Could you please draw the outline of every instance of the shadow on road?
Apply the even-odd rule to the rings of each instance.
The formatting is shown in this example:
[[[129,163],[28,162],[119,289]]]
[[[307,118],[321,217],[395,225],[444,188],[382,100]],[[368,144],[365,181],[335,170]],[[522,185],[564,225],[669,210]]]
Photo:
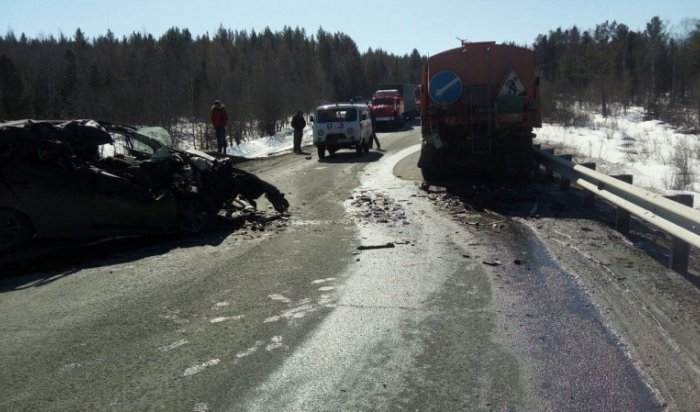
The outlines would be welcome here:
[[[318,163],[364,163],[375,162],[379,160],[383,156],[383,152],[379,152],[375,150],[370,150],[370,152],[359,156],[355,153],[354,148],[351,152],[350,150],[337,152],[330,156],[327,155],[324,159],[318,159]]]
[[[409,120],[404,122],[404,123],[401,127],[397,127],[387,124],[378,123],[376,130],[383,133],[402,132],[410,131],[416,128],[420,127],[420,119]]]
[[[174,249],[219,245],[229,236],[252,222],[260,221],[260,217],[255,214],[227,218],[221,217],[216,227],[204,233],[195,235],[164,235],[124,237],[93,240],[56,239],[33,243],[29,249],[9,254],[0,255],[0,293],[9,291],[42,286],[85,269],[136,261],[147,257],[165,254]]]

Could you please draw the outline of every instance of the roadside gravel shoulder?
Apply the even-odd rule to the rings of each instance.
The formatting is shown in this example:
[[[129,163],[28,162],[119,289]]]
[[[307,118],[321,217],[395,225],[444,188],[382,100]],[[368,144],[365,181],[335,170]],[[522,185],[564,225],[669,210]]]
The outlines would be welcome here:
[[[666,268],[613,229],[599,222],[575,219],[541,218],[542,219],[519,219],[536,234],[560,263],[573,274],[591,301],[599,310],[611,331],[619,337],[630,357],[669,410],[694,410],[700,403],[700,310],[700,290],[684,277]]]

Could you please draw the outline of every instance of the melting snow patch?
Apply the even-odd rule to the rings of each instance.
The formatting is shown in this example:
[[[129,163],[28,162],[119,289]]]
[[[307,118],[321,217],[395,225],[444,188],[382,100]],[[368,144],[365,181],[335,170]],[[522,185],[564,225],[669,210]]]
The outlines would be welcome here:
[[[189,323],[189,319],[183,319],[179,317],[180,311],[181,310],[169,310],[169,309],[165,311],[165,313],[160,315],[161,318],[169,320],[177,324],[182,324]]]
[[[291,303],[291,300],[288,298],[282,295],[278,294],[272,294],[267,296],[272,300],[279,301],[285,303]]]
[[[229,302],[225,301],[221,301],[223,302],[218,302],[214,305],[217,307],[221,307],[230,305],[229,304]]]
[[[337,279],[334,277],[330,277],[328,278],[315,280],[310,283],[314,284],[318,284],[330,282],[331,282]]]
[[[197,365],[192,367],[185,370],[184,375],[185,376],[191,376],[197,374],[201,372],[205,369],[209,367],[214,366],[220,363],[220,359],[213,359],[211,360],[206,362],[200,365]]]
[[[236,315],[238,316],[219,317],[214,318],[210,320],[210,323],[218,323],[230,320],[237,320],[243,318],[243,315]]]
[[[335,287],[329,286],[325,286],[318,289],[320,291],[330,291],[335,290]]]
[[[318,304],[327,307],[336,307],[336,305],[332,303],[332,299],[330,295],[322,294],[318,299]]]
[[[79,363],[71,363],[64,365],[59,369],[62,371],[68,371],[81,367],[81,364]]]
[[[266,350],[269,352],[280,348],[287,348],[287,346],[282,343],[283,341],[283,337],[281,336],[275,336],[271,339],[271,343],[266,346]]]
[[[236,358],[239,358],[246,357],[256,352],[264,343],[263,341],[256,341],[253,347],[250,348],[244,351],[240,352],[236,354]]]
[[[168,345],[160,347],[159,350],[162,351],[169,351],[175,349],[188,343],[188,341],[184,339],[182,339]]]
[[[194,407],[193,412],[208,412],[209,410],[208,405],[205,403],[196,403]]]
[[[263,323],[270,323],[277,322],[280,320],[280,316],[271,316],[273,317],[269,317],[264,320]]]
[[[299,319],[304,317],[309,312],[313,311],[314,308],[310,305],[302,305],[283,312],[281,316],[287,319]]]

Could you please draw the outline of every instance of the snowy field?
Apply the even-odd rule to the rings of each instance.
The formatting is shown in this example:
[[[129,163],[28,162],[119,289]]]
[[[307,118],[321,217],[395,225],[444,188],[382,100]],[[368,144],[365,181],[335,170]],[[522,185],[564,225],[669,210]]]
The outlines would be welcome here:
[[[627,116],[621,116],[604,118],[599,114],[594,114],[589,125],[582,127],[565,127],[549,124],[535,130],[537,137],[533,143],[558,148],[557,152],[573,154],[576,162],[596,162],[598,171],[607,174],[634,174],[634,185],[659,193],[665,194],[686,193],[693,194],[695,199],[694,207],[700,207],[700,136],[678,133],[665,123],[656,120],[643,122],[642,110],[629,110]]]
[[[543,127],[535,130],[537,137],[534,143],[558,148],[558,152],[572,154],[576,162],[596,162],[598,171],[608,174],[634,174],[634,184],[662,194],[687,193],[693,194],[695,198],[694,207],[700,207],[700,136],[676,133],[669,125],[659,121],[643,121],[642,109],[629,109],[626,116],[610,116],[606,119],[598,114],[592,114],[590,123],[584,127],[566,127],[545,123]],[[292,152],[292,128],[271,136],[243,141],[240,146],[229,147],[228,154],[252,159]],[[313,153],[311,127],[307,125],[302,143],[306,152]]]

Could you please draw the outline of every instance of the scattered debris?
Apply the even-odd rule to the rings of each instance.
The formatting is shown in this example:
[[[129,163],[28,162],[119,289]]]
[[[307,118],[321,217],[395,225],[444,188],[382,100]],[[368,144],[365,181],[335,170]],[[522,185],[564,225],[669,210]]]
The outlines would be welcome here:
[[[356,248],[359,250],[369,250],[376,249],[391,248],[395,248],[395,244],[392,242],[388,242],[388,243],[381,245],[361,245]]]
[[[484,260],[486,261],[482,261],[482,263],[491,266],[500,266],[502,263],[500,261],[496,260]]]
[[[390,197],[380,192],[363,190],[359,195],[353,196],[350,200],[350,213],[355,217],[362,221],[369,223],[379,223],[388,224],[401,223],[405,225],[409,224],[403,205],[397,203]]]

